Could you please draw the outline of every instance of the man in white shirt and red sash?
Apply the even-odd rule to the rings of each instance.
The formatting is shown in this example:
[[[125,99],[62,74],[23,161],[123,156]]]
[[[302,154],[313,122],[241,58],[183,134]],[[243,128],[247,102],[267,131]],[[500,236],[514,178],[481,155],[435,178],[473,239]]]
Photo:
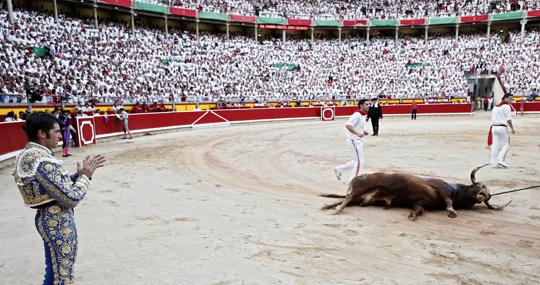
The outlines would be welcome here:
[[[503,96],[502,101],[493,108],[492,113],[492,124],[488,136],[488,145],[491,146],[491,164],[493,168],[507,168],[509,165],[504,161],[508,152],[510,143],[510,136],[507,128],[510,127],[513,135],[515,132],[511,119],[512,109],[510,104],[513,102],[513,95],[508,93]],[[498,149],[501,144],[503,145],[502,149]]]
[[[363,137],[368,135],[368,131],[365,131],[367,123],[366,121],[367,117],[367,112],[369,109],[369,100],[361,99],[358,104],[360,110],[352,114],[344,127],[347,129],[347,144],[353,151],[353,159],[346,163],[335,168],[334,171],[337,179],[340,180],[343,170],[352,169],[352,173],[351,180],[355,177],[360,175],[360,171],[363,169],[364,161],[364,151],[363,153],[364,144],[362,140]]]

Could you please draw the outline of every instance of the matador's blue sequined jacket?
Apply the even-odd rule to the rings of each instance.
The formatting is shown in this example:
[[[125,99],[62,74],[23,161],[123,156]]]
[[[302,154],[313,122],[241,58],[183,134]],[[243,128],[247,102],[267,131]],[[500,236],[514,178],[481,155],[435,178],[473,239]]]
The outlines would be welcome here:
[[[84,175],[76,175],[69,176],[67,172],[62,166],[62,162],[56,159],[48,148],[36,143],[30,142],[22,152],[17,156],[15,168],[13,175],[26,205],[30,207],[36,207],[54,201],[62,208],[74,208],[84,197],[87,191],[90,187],[90,180]]]

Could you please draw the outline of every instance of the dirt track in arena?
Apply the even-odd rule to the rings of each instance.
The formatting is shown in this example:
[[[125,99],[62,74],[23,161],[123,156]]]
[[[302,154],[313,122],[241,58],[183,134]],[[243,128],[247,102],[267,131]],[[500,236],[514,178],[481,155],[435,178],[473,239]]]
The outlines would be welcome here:
[[[334,200],[318,197],[319,193],[345,193],[346,185],[334,177],[332,168],[350,159],[351,154],[345,143],[343,120],[323,123],[314,121],[263,124],[199,130],[191,130],[137,137],[132,141],[111,140],[89,148],[75,150],[65,164],[73,172],[76,162],[89,153],[103,152],[109,159],[108,166],[94,175],[95,188],[76,209],[79,239],[79,252],[76,267],[77,284],[474,284],[539,284],[540,277],[540,190],[525,191],[492,198],[497,205],[512,198],[512,204],[502,211],[491,211],[480,206],[471,210],[459,210],[457,219],[450,219],[442,212],[429,212],[413,223],[407,220],[408,209],[391,209],[350,207],[337,217],[318,209]],[[404,171],[466,183],[471,169],[488,161],[489,153],[484,148],[489,119],[484,113],[473,117],[420,118],[413,122],[403,118],[387,118],[382,122],[380,136],[366,138],[366,172],[383,171]],[[25,208],[10,175],[11,166],[5,166],[0,172],[0,242],[0,284],[37,284],[43,275],[43,250],[41,241],[33,225],[34,211]],[[508,162],[512,167],[506,170],[486,168],[479,171],[477,178],[490,186],[492,193],[517,187],[540,184],[540,115],[513,118],[518,134],[513,136]]]

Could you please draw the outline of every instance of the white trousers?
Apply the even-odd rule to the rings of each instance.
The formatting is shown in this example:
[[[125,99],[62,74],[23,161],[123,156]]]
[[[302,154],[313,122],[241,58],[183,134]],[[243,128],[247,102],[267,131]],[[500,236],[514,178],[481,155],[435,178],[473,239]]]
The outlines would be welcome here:
[[[507,127],[499,126],[492,126],[492,139],[493,139],[491,147],[491,164],[496,165],[500,162],[504,162],[509,149],[510,142],[510,138]],[[502,149],[498,149],[502,143]]]
[[[347,146],[352,150],[353,154],[353,159],[350,161],[337,167],[340,172],[344,172],[346,170],[352,170],[350,180],[357,176],[359,176],[364,167],[364,144],[361,140],[355,139],[347,139]]]

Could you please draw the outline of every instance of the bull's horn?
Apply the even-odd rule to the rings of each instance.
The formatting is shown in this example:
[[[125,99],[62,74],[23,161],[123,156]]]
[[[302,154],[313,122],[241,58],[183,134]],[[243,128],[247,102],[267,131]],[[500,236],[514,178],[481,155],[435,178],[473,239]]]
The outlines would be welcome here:
[[[472,170],[471,174],[470,175],[472,184],[475,184],[476,182],[476,180],[475,175],[477,171],[481,168],[486,166],[490,164],[489,163],[479,166]]]
[[[484,202],[489,209],[496,210],[501,210],[507,206],[513,201],[511,200],[505,204],[501,206],[492,206],[488,201],[484,201]]]

